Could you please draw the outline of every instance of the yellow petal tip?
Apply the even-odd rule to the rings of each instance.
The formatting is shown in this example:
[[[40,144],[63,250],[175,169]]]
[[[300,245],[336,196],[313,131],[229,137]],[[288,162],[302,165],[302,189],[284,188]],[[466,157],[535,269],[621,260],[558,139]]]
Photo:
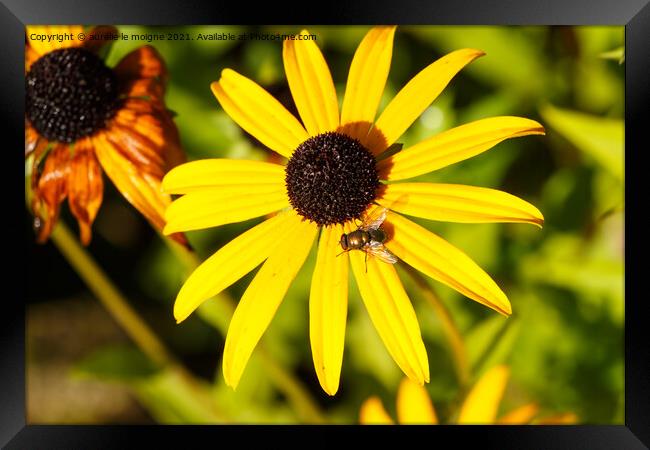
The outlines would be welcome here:
[[[536,226],[541,229],[542,229],[545,221],[545,219],[541,211],[533,206],[533,210],[531,213],[531,218],[526,222]]]
[[[465,55],[472,60],[483,56],[486,55],[486,52],[482,50],[473,48],[462,48],[464,49],[460,49],[453,52],[451,53],[459,54],[463,54]]]
[[[228,350],[228,346],[226,343],[226,348],[224,351],[222,366],[222,370],[225,382],[226,385],[235,391],[239,383],[242,373],[235,373],[235,370],[231,366],[232,360],[232,356]]]
[[[485,304],[500,314],[508,318],[512,313],[512,309],[510,301],[505,296],[497,303],[493,302],[487,303]]]
[[[232,69],[228,68],[224,68],[221,72],[221,78],[225,78],[230,76],[231,75],[236,74],[236,72]]]
[[[226,375],[226,370],[224,370],[224,376],[225,384],[229,387],[234,391],[236,391],[237,386],[238,388],[239,379],[235,380],[233,380],[229,377],[231,376]]]
[[[386,30],[392,34],[394,33],[397,27],[397,25],[385,25],[381,26],[378,26],[373,28],[373,29],[378,30]]]
[[[425,372],[424,370],[420,371],[413,367],[414,371],[409,373],[405,372],[408,378],[413,382],[421,386],[429,382],[429,378],[428,367],[427,367]]]
[[[475,54],[475,58],[481,57],[486,55],[486,52],[482,50],[476,49],[468,49],[471,51]]]
[[[317,374],[318,376],[319,382],[321,387],[326,394],[330,396],[335,396],[338,391],[339,386],[338,382],[331,383],[329,382],[325,379],[324,378],[323,374]]]
[[[163,235],[167,236],[177,231],[178,230],[175,230],[168,224],[163,228],[162,233]]]
[[[544,135],[546,134],[545,127],[540,123],[534,120],[530,119],[525,119],[530,125],[530,129],[528,130],[528,134]]]
[[[323,387],[323,390],[330,396],[335,396],[338,391],[338,386],[337,386],[332,389],[333,388],[329,388]]]
[[[169,182],[165,180],[168,180],[167,175],[164,176],[161,183],[161,188],[163,191],[164,192],[169,194],[168,187]]]
[[[176,308],[174,308],[173,315],[177,325],[178,324],[179,324],[185,320],[189,315],[188,313],[184,313],[180,311]]]
[[[502,290],[499,295],[495,298],[496,302],[491,302],[492,308],[501,314],[507,317],[512,314],[512,307],[510,302],[506,295]]]
[[[322,372],[317,369],[316,372],[319,383],[324,392],[330,396],[334,396],[338,392],[339,386],[339,382],[338,375],[327,378],[329,377],[325,373],[325,368],[324,366]]]

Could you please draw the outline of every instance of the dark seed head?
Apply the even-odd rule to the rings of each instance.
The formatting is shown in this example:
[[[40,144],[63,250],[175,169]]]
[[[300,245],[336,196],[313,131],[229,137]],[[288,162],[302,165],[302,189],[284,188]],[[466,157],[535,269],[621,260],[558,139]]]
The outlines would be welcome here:
[[[68,48],[53,51],[39,58],[32,66],[26,77],[26,116],[38,133],[49,140],[71,143],[82,137],[90,135],[105,127],[108,120],[113,117],[119,107],[119,91],[117,79],[113,71],[107,67],[99,57],[89,51],[79,48]]]
[[[357,140],[340,133],[328,132],[308,139],[297,148],[287,164],[285,181],[290,202],[294,209],[304,217],[322,226],[345,222],[354,218],[358,219],[375,198],[379,182],[374,156]]]

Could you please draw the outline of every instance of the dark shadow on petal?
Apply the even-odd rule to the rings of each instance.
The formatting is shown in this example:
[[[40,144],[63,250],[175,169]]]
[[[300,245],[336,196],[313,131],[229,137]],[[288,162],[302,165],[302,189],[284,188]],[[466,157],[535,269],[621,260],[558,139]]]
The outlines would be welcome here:
[[[394,225],[387,219],[381,226],[381,228],[384,232],[386,236],[386,240],[385,240],[384,244],[389,242],[393,239],[395,231]]]

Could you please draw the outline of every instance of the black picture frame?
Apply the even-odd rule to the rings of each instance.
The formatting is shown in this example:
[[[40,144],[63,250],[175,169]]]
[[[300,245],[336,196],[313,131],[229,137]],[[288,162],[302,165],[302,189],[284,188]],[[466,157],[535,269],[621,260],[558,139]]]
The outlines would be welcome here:
[[[38,274],[30,273],[29,261],[25,261],[22,243],[11,237],[23,228],[24,199],[16,192],[25,185],[20,168],[25,166],[20,153],[24,138],[24,24],[136,24],[323,23],[375,24],[382,23],[427,24],[560,25],[625,25],[625,93],[626,191],[625,370],[625,425],[615,426],[576,425],[572,426],[317,427],[259,427],[259,431],[269,435],[264,441],[272,446],[290,444],[289,434],[296,443],[338,441],[346,435],[357,434],[366,442],[408,438],[410,443],[421,440],[429,445],[450,440],[456,446],[474,443],[490,448],[515,449],[583,448],[588,449],[642,449],[650,445],[650,346],[643,305],[648,302],[641,285],[644,269],[641,255],[647,241],[640,230],[643,226],[642,207],[645,195],[641,185],[643,167],[637,162],[641,153],[650,149],[650,139],[645,131],[650,103],[650,5],[647,0],[504,0],[499,2],[484,0],[449,0],[424,3],[417,0],[350,1],[345,3],[287,2],[254,3],[144,0],[103,2],[96,0],[2,0],[0,7],[0,32],[2,47],[2,72],[0,114],[7,128],[3,138],[8,163],[2,179],[8,184],[4,201],[7,209],[3,217],[5,252],[3,276],[5,289],[0,330],[0,445],[7,449],[92,448],[130,448],[145,441],[150,447],[220,445],[226,435],[240,446],[256,443],[260,435],[244,426],[187,427],[167,426],[56,426],[26,425],[25,406],[25,285],[38,282]]]

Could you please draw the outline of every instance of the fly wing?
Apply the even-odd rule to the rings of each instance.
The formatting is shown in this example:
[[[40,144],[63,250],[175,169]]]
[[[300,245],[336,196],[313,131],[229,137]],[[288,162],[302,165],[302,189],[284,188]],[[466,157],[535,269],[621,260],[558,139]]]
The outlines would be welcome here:
[[[367,231],[370,230],[377,230],[380,226],[385,220],[386,216],[386,208],[381,206],[377,206],[364,218],[363,223],[360,228]]]
[[[392,253],[381,243],[377,241],[372,241],[363,249],[368,253],[376,257],[382,261],[391,264],[395,264],[399,259]]]

